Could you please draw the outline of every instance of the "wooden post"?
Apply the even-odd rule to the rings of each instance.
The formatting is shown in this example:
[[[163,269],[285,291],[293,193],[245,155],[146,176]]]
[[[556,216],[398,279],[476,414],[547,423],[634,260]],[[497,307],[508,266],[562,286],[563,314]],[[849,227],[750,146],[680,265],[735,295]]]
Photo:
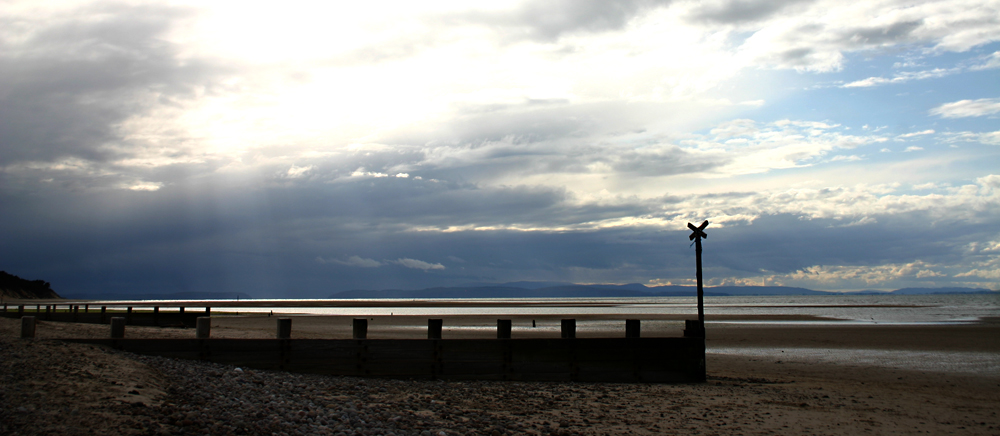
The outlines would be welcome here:
[[[21,338],[35,338],[35,316],[23,316],[22,319]]]
[[[133,322],[132,321],[132,312],[133,308],[131,307],[127,307],[126,321],[129,323]]]
[[[640,338],[640,320],[636,319],[626,319],[626,338]]]
[[[41,305],[36,305],[36,314],[39,313],[40,313]]]
[[[512,321],[508,319],[497,319],[497,339],[511,339]]]
[[[211,317],[198,317],[196,321],[196,339],[207,339],[210,337],[211,325]]]
[[[124,338],[126,322],[126,318],[122,317],[111,317],[111,339],[119,339]]]
[[[85,304],[84,307],[84,313],[89,313],[89,304]]]
[[[106,323],[106,311],[107,307],[105,306],[101,306],[101,321],[99,321],[103,324],[105,321]]]
[[[706,219],[702,224],[696,227],[690,223],[686,224],[693,232],[689,237],[690,240],[694,240],[696,248],[696,264],[697,296],[698,318],[699,327],[702,332],[700,337],[704,337],[704,314],[702,260],[702,248],[701,239],[707,239],[707,235],[703,230],[710,224]]]
[[[576,337],[576,319],[561,319],[561,337],[565,339],[571,339]]]
[[[277,339],[290,339],[291,330],[292,326],[292,318],[279,318],[277,321]]]
[[[441,339],[442,335],[443,319],[428,319],[428,339]]]
[[[353,339],[367,339],[368,322],[368,318],[354,318],[352,323],[353,331]]]
[[[205,315],[203,316],[210,317],[211,315],[211,307],[206,307],[205,310]]]
[[[79,309],[79,305],[74,305],[73,308],[73,320],[75,323],[78,319]]]
[[[24,313],[24,305],[19,305],[18,308],[18,317],[22,317]]]
[[[159,325],[158,320],[159,310],[159,306],[154,306],[153,311],[153,321],[154,325]]]
[[[51,320],[51,307],[50,305],[46,305],[46,308],[45,319],[50,320]]]
[[[180,308],[179,306],[179,313],[180,315],[184,315],[185,309],[182,305]]]

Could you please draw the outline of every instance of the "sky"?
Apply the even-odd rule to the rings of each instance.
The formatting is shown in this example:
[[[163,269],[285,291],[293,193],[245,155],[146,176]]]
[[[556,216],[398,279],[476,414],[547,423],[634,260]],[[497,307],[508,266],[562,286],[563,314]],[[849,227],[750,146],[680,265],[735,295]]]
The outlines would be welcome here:
[[[284,2],[210,1],[3,1],[0,11],[0,269],[30,279],[45,279],[59,293],[244,292],[259,298],[312,298],[352,289],[407,289],[516,281],[693,285],[695,260],[685,224],[710,221],[703,250],[707,285],[784,285],[836,291],[914,287],[1000,288],[1000,1],[619,0]]]

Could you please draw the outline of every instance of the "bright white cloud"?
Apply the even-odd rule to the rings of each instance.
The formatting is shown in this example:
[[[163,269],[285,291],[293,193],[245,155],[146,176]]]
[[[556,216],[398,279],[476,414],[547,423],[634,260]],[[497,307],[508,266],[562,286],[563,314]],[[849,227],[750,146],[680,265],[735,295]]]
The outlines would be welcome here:
[[[952,132],[945,135],[945,142],[972,142],[990,145],[1000,145],[1000,131],[994,131],[992,132],[984,132],[980,133],[970,132]]]
[[[897,141],[902,140],[909,138],[927,135],[934,134],[936,130],[930,129],[922,131],[903,134],[899,135],[895,138]]]
[[[313,165],[309,165],[301,167],[293,165],[288,169],[286,173],[286,177],[291,179],[300,178],[304,177],[309,172],[315,168]]]
[[[1000,98],[985,98],[973,100],[962,100],[943,104],[935,108],[931,109],[930,114],[939,116],[945,118],[977,117],[991,115],[1000,112]]]
[[[993,53],[982,60],[982,63],[977,64],[969,68],[972,70],[977,71],[1000,68],[1000,51]]]
[[[349,175],[352,177],[370,177],[379,178],[390,177],[386,173],[367,171],[362,166],[354,171]]]
[[[148,192],[156,191],[163,187],[163,184],[158,182],[135,182],[137,183],[127,185],[125,188],[134,191],[150,191]]]
[[[908,82],[914,80],[922,80],[943,77],[961,72],[960,68],[942,69],[938,68],[933,70],[899,73],[892,78],[888,79],[881,77],[871,77],[841,85],[842,88],[861,88],[872,87],[885,84],[896,84]]]
[[[840,126],[818,122],[783,120],[772,123],[762,124],[749,120],[733,120],[711,130],[710,134],[680,142],[685,146],[705,155],[715,156],[728,162],[712,172],[724,174],[749,174],[765,172],[772,170],[795,168],[815,164],[815,159],[826,155],[836,150],[846,150],[887,141],[887,137],[876,135],[859,136],[846,134]]]
[[[805,285],[823,288],[832,285],[852,285],[856,287],[883,287],[897,280],[933,277],[943,277],[947,275],[934,270],[942,266],[919,261],[907,263],[870,266],[833,266],[819,265],[801,269],[792,273],[771,275],[767,278],[773,283],[779,283]]]

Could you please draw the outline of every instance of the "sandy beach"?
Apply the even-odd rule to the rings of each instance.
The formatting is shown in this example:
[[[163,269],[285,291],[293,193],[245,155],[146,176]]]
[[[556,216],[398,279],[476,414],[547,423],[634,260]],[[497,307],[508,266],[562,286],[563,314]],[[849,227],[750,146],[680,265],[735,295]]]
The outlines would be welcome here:
[[[244,418],[213,419],[206,411],[191,417],[191,410],[216,410],[198,398],[229,395],[223,385],[235,369],[201,362],[168,362],[84,345],[63,343],[53,339],[76,337],[108,337],[107,325],[40,322],[34,340],[20,340],[20,320],[0,318],[0,364],[3,368],[0,417],[3,434],[405,434],[747,434],[949,434],[1000,435],[1000,324],[993,318],[974,323],[946,325],[825,325],[754,323],[745,321],[775,321],[773,317],[708,323],[708,383],[667,385],[651,384],[393,381],[298,375],[247,370],[260,386],[300,386],[282,409],[266,409],[253,394],[241,397]],[[216,316],[212,324],[212,337],[269,338],[275,333],[275,317],[259,315],[244,317]],[[349,338],[350,317],[294,316],[292,338]],[[426,317],[387,316],[371,318],[369,337],[425,337]],[[496,317],[444,317],[444,338],[491,337]],[[513,337],[558,337],[558,317],[514,317]],[[580,318],[579,336],[616,336],[625,331],[623,321]],[[665,317],[643,321],[643,336],[680,336],[683,321]],[[194,329],[129,327],[126,337],[194,337]],[[205,374],[222,374],[204,385]],[[370,415],[352,420],[351,410]],[[230,416],[233,409],[222,409],[215,416]],[[807,321],[801,316],[783,321]]]

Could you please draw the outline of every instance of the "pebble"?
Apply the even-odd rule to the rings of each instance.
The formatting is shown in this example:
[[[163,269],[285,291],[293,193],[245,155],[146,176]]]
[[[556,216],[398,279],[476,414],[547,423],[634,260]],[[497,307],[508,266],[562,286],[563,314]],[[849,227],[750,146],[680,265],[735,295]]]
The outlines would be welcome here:
[[[504,415],[487,413],[482,410],[464,410],[452,404],[462,401],[455,394],[482,399],[481,395],[460,384],[450,384],[437,381],[408,381],[300,374],[232,367],[210,362],[132,355],[136,359],[158,370],[171,381],[167,401],[160,405],[141,409],[154,421],[162,423],[159,432],[227,434],[302,435],[322,434],[352,436],[452,436],[471,432],[494,436],[518,434],[514,422]]]

